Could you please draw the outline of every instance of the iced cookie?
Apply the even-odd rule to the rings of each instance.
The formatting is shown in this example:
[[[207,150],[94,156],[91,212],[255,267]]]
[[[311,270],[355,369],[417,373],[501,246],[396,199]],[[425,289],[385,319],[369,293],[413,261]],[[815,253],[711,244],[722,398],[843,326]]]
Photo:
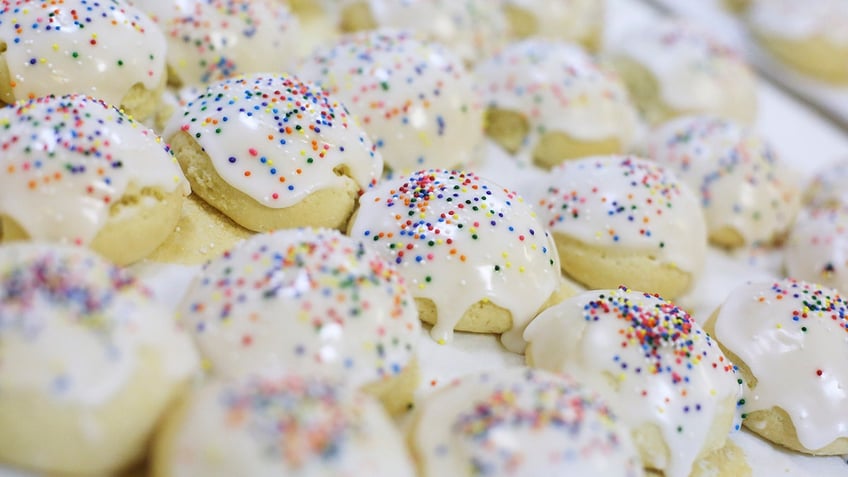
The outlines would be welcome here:
[[[94,253],[83,248],[43,244],[0,245],[0,409],[0,462],[52,475],[112,475],[141,460],[158,419],[197,368],[198,360],[190,336],[177,326],[170,311],[158,303],[135,279]]]
[[[547,190],[539,204],[540,216],[554,237],[564,273],[590,288],[613,288],[623,285],[659,294],[670,299],[680,295],[690,288],[702,270],[707,249],[706,227],[699,203],[693,192],[670,171],[648,160],[630,156],[605,156],[569,161],[552,170],[543,184]]]
[[[555,299],[561,284],[558,259],[553,241],[531,207],[516,194],[469,172],[438,170],[423,170],[407,176],[386,180],[362,196],[360,208],[351,223],[349,235],[364,242],[388,261],[395,264],[409,285],[422,320],[433,325],[431,335],[438,341],[449,341],[454,330],[488,333],[502,333],[501,340],[510,351],[522,352],[524,345],[521,335],[525,326],[551,299]]]
[[[417,367],[415,356],[420,330],[413,299],[399,274],[374,252],[336,231],[297,229],[255,235],[206,265],[189,290],[181,307],[181,318],[193,333],[199,348],[213,373],[228,377],[256,374],[287,372],[343,377],[349,385],[367,390],[381,399],[392,412],[405,410],[417,385]]]
[[[848,304],[835,290],[806,282],[785,279],[780,281],[748,284],[735,289],[707,323],[706,328],[715,338],[730,359],[738,366],[744,379],[745,414],[743,424],[751,431],[773,442],[797,451],[820,455],[845,455],[848,450],[848,397],[842,392],[848,379],[848,371],[843,364],[848,358],[846,335],[848,331]]]
[[[603,35],[606,5],[606,0],[504,0],[503,6],[512,34],[518,38],[541,37],[570,41],[579,43],[590,50],[595,51],[600,48]]]
[[[528,364],[547,370],[568,373],[597,390],[625,425],[629,426],[646,469],[670,477],[727,475],[740,476],[752,474],[743,454],[727,437],[738,426],[737,409],[741,388],[733,364],[724,355],[715,341],[681,308],[654,295],[621,288],[616,290],[599,290],[582,293],[553,306],[538,316],[526,330]]]

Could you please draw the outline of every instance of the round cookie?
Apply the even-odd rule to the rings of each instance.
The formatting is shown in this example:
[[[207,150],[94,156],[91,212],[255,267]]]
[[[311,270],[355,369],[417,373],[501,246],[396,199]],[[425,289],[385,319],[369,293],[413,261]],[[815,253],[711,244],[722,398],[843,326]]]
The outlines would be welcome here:
[[[417,366],[415,358],[420,330],[413,299],[399,274],[374,252],[337,231],[295,229],[256,235],[208,263],[188,291],[180,308],[182,320],[193,333],[199,348],[213,373],[230,378],[248,374],[290,372],[341,377],[352,386],[365,389],[380,398],[391,412],[406,410],[417,384]]]
[[[526,358],[529,365],[547,370],[568,373],[598,391],[625,425],[629,426],[646,469],[671,477],[727,475],[740,476],[752,474],[743,454],[727,437],[737,426],[737,403],[741,396],[741,388],[734,367],[707,333],[681,308],[654,295],[629,290],[623,287],[616,290],[595,290],[576,295],[544,311],[526,328],[525,337],[528,342]]]
[[[540,37],[565,40],[579,43],[591,51],[599,51],[603,38],[606,4],[606,0],[504,0],[503,7],[512,35],[518,38]]]
[[[232,381],[214,380],[196,388],[169,417],[156,439],[152,459],[152,477],[165,477],[181,475],[226,476],[240,475],[261,476],[274,475],[328,477],[414,477],[414,471],[402,438],[390,419],[374,400],[324,378],[288,375],[274,378],[249,377]]]
[[[474,92],[472,75],[465,70],[459,58],[438,44],[423,42],[404,32],[388,30],[380,30],[345,36],[327,48],[318,48],[298,67],[298,73],[303,79],[313,81],[340,99],[360,122],[385,159],[386,166],[395,172],[407,173],[424,168],[450,168],[469,164],[483,140],[483,110]]]
[[[433,325],[431,336],[440,343],[450,340],[454,330],[488,333],[502,333],[501,340],[509,351],[522,352],[524,345],[521,335],[525,326],[556,294],[562,285],[557,254],[553,241],[531,207],[518,195],[469,172],[438,170],[423,170],[407,176],[387,180],[362,195],[359,210],[351,222],[349,235],[363,242],[399,268],[399,272],[409,284],[422,320]]]
[[[816,173],[806,188],[803,195],[803,204],[811,208],[815,208],[848,207],[848,190],[845,186],[846,181],[848,181],[848,159],[841,159],[824,167]]]
[[[610,47],[609,59],[619,72],[630,90],[631,97],[651,124],[658,124],[680,115],[700,113],[707,113],[729,118],[748,124],[753,123],[756,116],[757,85],[754,73],[738,54],[715,38],[710,33],[691,24],[672,20],[665,20],[628,32]]]
[[[784,279],[779,281],[747,284],[734,290],[708,321],[705,327],[721,346],[725,353],[738,367],[746,383],[744,387],[745,411],[743,424],[751,431],[773,442],[797,451],[819,455],[845,455],[848,450],[848,397],[842,390],[848,380],[848,371],[844,365],[848,357],[846,334],[848,330],[848,303],[834,290],[807,282]]]
[[[123,0],[96,2],[85,0],[67,0],[47,3],[36,0],[21,0],[0,5],[0,102],[9,104],[48,95],[87,94],[119,107],[140,121],[154,115],[166,78],[165,58],[166,50],[165,37],[150,18]]]
[[[412,31],[421,39],[442,44],[452,51],[468,64],[472,64],[480,58],[489,56],[506,44],[508,37],[508,25],[502,11],[487,0],[422,0],[408,1],[386,0],[322,0],[326,10],[342,31],[347,33],[387,27]]]
[[[108,475],[131,466],[142,458],[156,422],[199,365],[190,337],[176,325],[171,314],[132,277],[85,248],[40,243],[0,245],[0,404],[0,462],[53,475]]]
[[[158,0],[131,0],[131,2],[150,15],[165,34],[167,42],[168,81],[175,87],[208,84],[241,74],[265,72],[270,73],[288,72],[294,64],[296,50],[292,47],[299,39],[299,27],[297,19],[285,4],[277,0],[184,0],[175,2]]]
[[[537,166],[549,168],[565,160],[588,156],[621,153],[633,146],[639,124],[638,114],[621,79],[615,73],[603,69],[580,47],[566,42],[542,39],[531,39],[511,44],[489,59],[478,64],[475,70],[479,90],[486,108],[486,134],[511,154],[529,155]]]
[[[362,190],[376,183],[382,172],[382,159],[372,143],[341,103],[316,86],[284,74],[257,74],[225,80],[211,85],[170,120],[164,133],[196,194],[240,225],[256,232],[303,226],[323,227],[344,229]]]
[[[188,183],[167,147],[155,133],[99,100],[79,95],[43,97],[0,109],[0,149],[0,221],[3,242],[30,239],[87,245],[118,264],[132,263],[148,255],[172,232],[179,218],[184,198],[190,192]]]
[[[714,116],[698,115],[678,118],[662,125],[647,138],[647,155],[674,172],[698,194],[705,214],[710,241],[719,246],[731,248],[747,245],[776,243],[784,237],[794,220],[800,204],[800,193],[789,170],[766,140],[754,130],[732,121]]]
[[[809,0],[802,2],[790,0],[760,0],[752,3],[747,15],[748,24],[759,44],[781,62],[798,71],[822,81],[839,84],[848,84],[848,4],[841,0]]]
[[[408,442],[417,461],[420,477],[453,476],[457,477],[486,475],[493,477],[578,476],[635,477],[643,475],[641,464],[628,432],[617,420],[605,403],[571,378],[539,370],[513,368],[462,377],[424,399],[416,406],[408,432]]]
[[[806,210],[801,212],[790,233],[784,251],[786,274],[791,277],[816,283],[840,290],[848,290],[848,207]]]
[[[623,285],[659,294],[670,299],[680,295],[690,288],[703,268],[707,247],[706,227],[700,206],[693,192],[670,171],[650,161],[630,156],[607,156],[568,161],[551,171],[544,184],[548,190],[539,203],[540,217],[554,236],[564,273],[590,288],[613,288]]]

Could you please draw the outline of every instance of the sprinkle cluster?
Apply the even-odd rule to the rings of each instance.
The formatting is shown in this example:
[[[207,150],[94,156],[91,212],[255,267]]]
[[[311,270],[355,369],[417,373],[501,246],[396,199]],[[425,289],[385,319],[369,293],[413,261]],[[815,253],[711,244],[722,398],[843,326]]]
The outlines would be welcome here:
[[[619,321],[620,352],[613,355],[612,359],[620,373],[617,379],[625,380],[628,375],[633,376],[647,375],[664,377],[668,384],[672,385],[681,400],[677,403],[685,414],[699,412],[702,404],[691,400],[705,397],[690,394],[689,389],[693,379],[702,379],[695,376],[697,369],[706,367],[729,374],[735,373],[735,368],[723,355],[714,341],[694,321],[688,313],[674,304],[655,295],[630,292],[627,288],[622,287],[617,291],[598,295],[597,299],[586,302],[583,308],[584,319],[590,323],[613,319]],[[641,391],[641,397],[650,398],[648,388]]]
[[[474,267],[486,267],[495,274],[511,270],[521,273],[527,272],[524,266],[525,257],[511,255],[508,250],[509,242],[521,245],[524,253],[544,255],[548,266],[557,267],[555,253],[546,246],[547,232],[542,228],[516,226],[521,222],[513,219],[518,211],[533,215],[531,209],[522,207],[523,199],[509,189],[499,189],[471,172],[449,171],[435,169],[417,172],[397,182],[396,187],[386,188],[386,195],[375,195],[373,202],[384,207],[383,211],[396,227],[386,230],[365,228],[361,233],[362,237],[375,243],[399,266],[425,266],[430,272],[418,284],[420,290],[439,280],[455,281],[458,277],[439,277],[435,275],[436,267],[431,266],[445,259],[465,264],[472,249],[484,247],[499,247],[485,256],[491,263],[473,263]],[[497,237],[508,239],[503,243]]]
[[[375,184],[382,169],[382,162],[373,145],[350,116],[345,107],[319,88],[289,75],[270,75],[259,74],[225,80],[209,86],[206,91],[185,106],[182,116],[165,128],[165,138],[180,130],[195,138],[208,154],[218,173],[232,185],[269,207],[283,207],[291,205],[329,179],[337,180],[334,168],[344,165],[349,167],[354,178],[364,187]]]
[[[377,31],[347,36],[330,49],[319,49],[311,55],[299,71],[303,77],[315,81],[333,94],[337,94],[357,117],[393,169],[405,172],[427,167],[454,167],[470,161],[472,148],[482,139],[482,111],[471,88],[471,78],[460,61],[438,45],[422,43],[405,32]]]
[[[190,2],[176,2],[170,9],[150,6],[151,11],[159,11],[161,15],[153,15],[154,20],[161,26],[169,42],[168,62],[183,83],[191,85],[212,83],[240,74],[262,71],[281,72],[288,69],[293,49],[290,44],[297,39],[297,21],[285,5],[269,0],[194,0]]]
[[[834,290],[822,287],[818,285],[793,279],[786,279],[773,283],[768,293],[757,297],[757,301],[761,303],[790,300],[796,305],[789,315],[777,324],[777,328],[781,328],[787,324],[797,328],[806,333],[811,322],[811,318],[831,321],[844,331],[848,333],[848,302]]]
[[[396,375],[402,371],[414,354],[420,326],[412,299],[403,281],[394,269],[362,245],[336,232],[325,231],[289,230],[255,237],[206,265],[202,277],[188,294],[186,316],[201,343],[218,333],[236,334],[218,345],[207,345],[205,354],[210,357],[219,352],[225,361],[231,352],[261,355],[269,349],[280,362],[293,366],[299,362],[339,367],[374,379]],[[285,336],[276,336],[282,328],[275,323],[287,322]],[[220,361],[212,365],[226,368],[232,364]]]
[[[528,431],[539,433],[554,431],[561,435],[560,451],[548,457],[550,465],[578,461],[592,455],[607,455],[620,450],[621,444],[617,429],[613,426],[614,418],[606,405],[595,399],[574,381],[565,377],[553,378],[528,369],[514,382],[502,382],[487,374],[480,375],[475,386],[484,388],[486,393],[476,392],[468,411],[458,414],[451,425],[451,434],[465,437],[474,444],[471,456],[472,476],[514,475],[527,461],[524,449],[533,445],[529,441],[513,447],[511,440],[504,446],[503,433]]]
[[[678,181],[661,167],[651,162],[624,156],[596,159],[586,159],[566,162],[558,168],[556,175],[569,181],[552,180],[546,196],[539,203],[550,228],[567,232],[574,226],[590,226],[595,239],[602,243],[632,245],[632,240],[636,239],[642,244],[647,243],[657,250],[665,248],[668,237],[659,232],[663,230],[664,224],[672,220],[681,196],[681,187]]]
[[[8,47],[7,55],[12,79],[10,85],[17,99],[26,99],[47,94],[75,92],[73,88],[69,90],[65,85],[72,84],[80,86],[76,91],[99,91],[99,96],[116,105],[133,84],[141,82],[150,87],[158,83],[164,72],[164,38],[153,22],[133,7],[115,0],[17,0],[3,2],[0,6],[0,38]],[[116,83],[122,85],[116,96],[110,94]]]

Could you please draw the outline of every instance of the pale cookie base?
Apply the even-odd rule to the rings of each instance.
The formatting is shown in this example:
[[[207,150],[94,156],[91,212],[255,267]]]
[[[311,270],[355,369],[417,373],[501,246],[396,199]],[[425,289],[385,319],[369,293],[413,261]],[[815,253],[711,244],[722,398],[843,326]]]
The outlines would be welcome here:
[[[814,78],[827,82],[839,85],[848,84],[848,45],[837,45],[821,37],[815,37],[804,39],[795,39],[781,38],[761,32],[754,35],[761,46],[786,65]]]
[[[679,296],[689,289],[693,281],[692,275],[670,264],[660,262],[648,254],[639,252],[615,251],[602,247],[588,245],[564,234],[555,232],[554,237],[560,257],[562,269],[569,277],[591,289],[615,289],[623,285],[634,290],[650,293],[655,293],[669,300]]]
[[[412,408],[414,400],[414,394],[418,387],[420,379],[420,372],[417,360],[413,358],[399,374],[387,379],[367,384],[362,387],[362,391],[379,400],[389,414],[396,417],[401,415]]]
[[[741,247],[745,245],[745,238],[735,229],[727,226],[716,230],[710,231],[708,237],[711,244],[727,249],[733,249]]]
[[[131,183],[121,199],[112,205],[105,224],[88,246],[117,265],[128,265],[144,258],[150,254],[171,234],[179,220],[184,200],[182,187],[178,187],[172,192],[166,192],[153,188],[138,188]],[[18,223],[9,217],[0,215],[3,233],[2,242],[29,240],[30,236]]]
[[[351,216],[355,209],[360,189],[358,184],[342,170],[336,172],[344,181],[344,186],[319,190],[307,196],[303,200],[292,206],[284,208],[273,208],[267,207],[233,187],[218,175],[208,156],[189,134],[180,131],[168,139],[174,153],[192,187],[192,191],[209,204],[243,227],[258,232],[265,232],[281,229],[303,227],[329,228],[344,231]]]
[[[154,117],[155,113],[159,106],[165,85],[165,74],[161,81],[154,89],[146,89],[142,83],[135,83],[121,100],[120,105],[113,105],[118,107],[126,114],[136,120],[142,122]],[[13,83],[5,57],[6,45],[0,41],[0,103],[12,104],[17,100],[27,100],[31,98],[16,98],[12,85]]]
[[[340,22],[338,26],[342,33],[351,33],[361,31],[377,29],[378,25],[372,14],[370,7],[367,2],[358,1],[349,4],[342,8],[340,15]]]
[[[803,446],[798,440],[797,433],[791,418],[784,410],[778,407],[774,407],[766,410],[760,410],[747,413],[743,421],[743,425],[756,434],[769,441],[795,451],[815,455],[848,455],[848,438],[840,438],[819,449],[809,449]],[[719,310],[716,310],[704,324],[703,328],[714,338],[727,358],[736,365],[749,390],[756,388],[759,378],[753,374],[750,368],[731,350],[725,347],[715,333],[715,323]],[[773,376],[772,379],[783,379],[778,376]]]
[[[618,55],[608,58],[608,63],[618,72],[628,89],[631,98],[646,120],[652,125],[657,125],[679,116],[700,113],[711,113],[739,121],[745,124],[752,124],[756,116],[756,101],[755,97],[748,98],[744,101],[735,101],[723,108],[709,111],[679,110],[665,103],[662,98],[658,81],[648,69],[630,58]]]
[[[722,0],[721,5],[727,10],[735,14],[743,14],[750,6],[753,0]]]
[[[110,475],[129,468],[140,461],[146,453],[150,438],[160,418],[176,396],[182,391],[183,385],[169,382],[166,363],[161,363],[157,352],[141,349],[138,356],[136,371],[122,388],[101,405],[84,405],[58,401],[50,397],[47,390],[37,393],[6,389],[0,396],[0,461],[27,469],[65,475]]]
[[[240,226],[193,194],[184,203],[181,216],[174,230],[157,249],[147,257],[149,261],[192,265],[202,264],[217,257],[241,241],[251,236],[255,233]]]
[[[509,25],[509,29],[515,39],[519,40],[536,36],[538,32],[538,22],[535,14],[523,8],[510,4],[505,4],[503,9]],[[589,51],[594,53],[599,51],[603,34],[603,24],[593,25],[584,35],[575,35],[562,31],[560,39],[576,42]]]
[[[750,477],[753,473],[748,463],[743,450],[731,440],[728,438],[724,447],[705,456],[695,462],[689,477]],[[655,469],[645,469],[645,475],[649,477],[664,477],[664,473]]]
[[[544,169],[549,169],[565,161],[590,156],[618,154],[623,153],[623,148],[619,140],[613,138],[596,141],[585,141],[574,138],[567,134],[557,131],[551,131],[542,135],[532,154],[534,165]],[[510,154],[515,154],[521,149],[529,130],[530,126],[524,115],[515,111],[496,108],[489,108],[485,114],[485,134]]]

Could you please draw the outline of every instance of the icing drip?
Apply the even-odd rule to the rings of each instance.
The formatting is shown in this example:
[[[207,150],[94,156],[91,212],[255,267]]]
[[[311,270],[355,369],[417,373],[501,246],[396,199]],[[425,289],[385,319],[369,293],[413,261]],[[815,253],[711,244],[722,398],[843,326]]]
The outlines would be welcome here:
[[[423,476],[467,475],[477,477],[559,475],[595,475],[633,477],[642,475],[640,463],[626,430],[619,424],[607,406],[568,377],[522,368],[514,368],[504,371],[467,376],[452,383],[421,403],[416,426],[411,432],[411,445],[422,462]]]
[[[561,131],[579,140],[594,141],[617,138],[625,149],[633,143],[638,121],[637,113],[629,98],[626,88],[617,75],[601,69],[590,56],[577,46],[569,43],[534,39],[511,44],[490,59],[479,64],[475,71],[482,97],[486,106],[521,112],[529,122],[529,134],[523,147],[530,151],[534,150],[541,136],[548,132]]]
[[[334,172],[338,167],[346,167],[351,177],[363,188],[373,185],[382,172],[382,158],[342,104],[317,87],[284,74],[274,75],[255,74],[226,80],[213,84],[171,119],[162,136],[169,138],[181,130],[191,135],[208,155],[217,173],[229,184],[267,207],[282,208],[294,205],[313,192],[343,185],[345,180]]]
[[[799,194],[788,169],[765,140],[754,132],[732,121],[710,116],[691,116],[673,120],[655,131],[648,141],[648,155],[664,166],[672,170],[695,191],[700,194],[700,200],[710,231],[716,231],[728,226],[738,232],[747,243],[769,242],[789,227],[793,220],[799,203]]]
[[[32,238],[83,244],[90,243],[107,221],[111,206],[121,199],[130,184],[140,188],[151,187],[171,192],[181,186],[186,196],[190,192],[188,183],[167,147],[155,133],[103,102],[85,96],[71,95],[62,97],[42,97],[0,110],[0,213],[14,219]]]
[[[537,219],[533,210],[515,193],[495,185],[469,172],[427,170],[384,182],[362,196],[360,209],[351,226],[350,235],[365,242],[389,261],[397,265],[400,272],[409,283],[413,296],[431,300],[436,306],[438,319],[430,334],[438,341],[450,340],[454,328],[468,308],[477,302],[488,301],[512,313],[513,327],[501,337],[506,348],[520,353],[525,345],[521,337],[522,330],[560,284],[559,260],[552,239]]]
[[[174,475],[280,475],[353,477],[361,475],[411,477],[414,473],[400,438],[389,419],[378,405],[370,399],[338,386],[334,382],[315,378],[290,375],[277,378],[263,378],[253,377],[234,382],[213,381],[194,393],[185,419],[177,432],[170,469]]]
[[[439,45],[423,43],[403,32],[379,31],[347,36],[330,48],[318,49],[297,70],[303,78],[313,80],[331,93],[339,97],[362,124],[392,169],[405,174],[423,168],[454,167],[471,162],[475,148],[483,140],[482,109],[473,92],[471,75],[467,73],[459,59]]]
[[[715,322],[715,336],[727,349],[736,354],[758,380],[755,389],[745,387],[745,411],[749,413],[779,407],[789,415],[800,443],[809,450],[819,449],[839,438],[848,438],[848,398],[844,383],[848,382],[848,371],[843,365],[848,359],[848,304],[836,291],[806,282],[785,279],[774,283],[758,283],[746,285],[732,292],[719,311]]]
[[[647,160],[629,156],[606,156],[567,161],[551,171],[547,180],[548,192],[540,202],[540,215],[553,232],[568,235],[590,245],[611,247],[625,251],[637,251],[649,253],[663,263],[671,264],[682,270],[696,274],[702,269],[707,246],[704,219],[694,194],[669,171]]]
[[[655,296],[621,288],[617,290],[587,292],[567,300],[543,312],[528,327],[524,335],[530,345],[528,359],[540,368],[571,373],[599,391],[625,424],[632,428],[651,423],[659,428],[670,454],[663,472],[670,477],[689,476],[696,459],[705,447],[708,432],[719,415],[729,411],[721,408],[730,399],[736,399],[741,393],[733,365],[725,358],[718,346],[685,311],[672,303]]]
[[[292,46],[299,39],[299,26],[296,18],[285,4],[271,0],[183,0],[179,1],[145,0],[131,0],[134,4],[149,14],[166,35],[168,45],[167,60],[172,72],[182,85],[210,84],[239,74],[263,72],[286,72],[293,66],[295,50]]]
[[[254,236],[207,265],[188,293],[182,308],[182,317],[193,332],[202,353],[216,372],[227,376],[288,370],[345,377],[348,383],[358,386],[394,376],[400,373],[414,357],[420,326],[412,298],[398,273],[373,252],[364,248],[362,244],[333,231],[294,229]]]
[[[170,316],[134,278],[86,249],[29,243],[4,246],[0,251],[0,395],[5,390],[23,390],[62,401],[95,405],[104,403],[121,391],[140,365],[137,354],[142,347],[154,348],[162,357],[167,376],[175,380],[182,380],[197,366],[197,358],[188,336],[174,326]]]
[[[0,9],[0,40],[7,46],[4,54],[9,70],[14,98],[18,100],[53,94],[83,93],[102,99],[110,104],[118,105],[134,84],[141,83],[149,90],[155,89],[162,81],[165,70],[166,38],[153,22],[138,9],[118,0],[17,0],[4,2]]]

